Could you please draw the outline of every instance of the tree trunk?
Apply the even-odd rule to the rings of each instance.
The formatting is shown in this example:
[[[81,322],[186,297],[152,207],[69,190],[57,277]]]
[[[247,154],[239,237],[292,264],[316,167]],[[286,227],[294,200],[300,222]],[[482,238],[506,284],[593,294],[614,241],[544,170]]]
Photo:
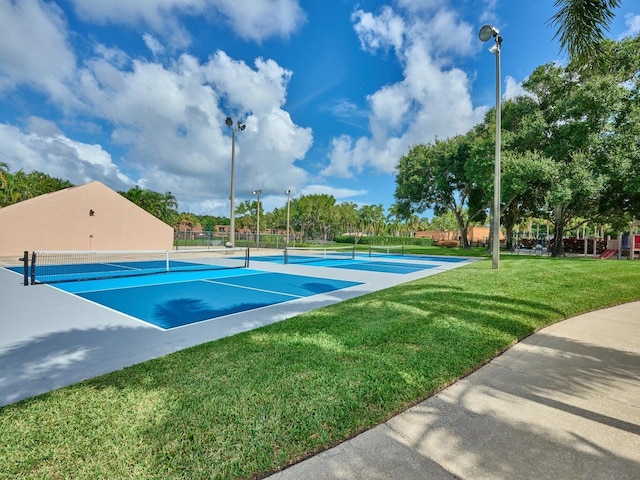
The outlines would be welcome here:
[[[453,211],[456,221],[461,236],[462,244],[463,248],[466,249],[470,248],[468,237],[468,228],[465,224],[462,215],[458,210]]]
[[[513,227],[512,225],[508,225],[506,226],[505,227],[505,231],[506,247],[507,251],[511,251],[513,248]]]
[[[554,243],[551,256],[560,258],[561,257],[565,257],[563,236],[564,238],[564,228],[565,226],[563,218],[563,210],[560,206],[554,210]]]

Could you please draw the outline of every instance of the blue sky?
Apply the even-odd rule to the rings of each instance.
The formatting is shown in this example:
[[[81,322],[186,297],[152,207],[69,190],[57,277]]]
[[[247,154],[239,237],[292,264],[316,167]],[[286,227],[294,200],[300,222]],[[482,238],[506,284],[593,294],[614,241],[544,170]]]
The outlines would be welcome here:
[[[0,159],[14,170],[38,170],[82,184],[96,179],[119,191],[137,185],[161,192],[170,191],[178,198],[180,211],[229,216],[231,133],[224,123],[227,116],[245,121],[247,128],[236,136],[236,204],[253,197],[251,191],[261,189],[264,208],[269,211],[286,203],[285,188],[295,196],[319,193],[332,194],[339,202],[392,205],[396,164],[412,145],[467,132],[495,103],[495,58],[477,38],[481,25],[492,24],[502,33],[502,91],[505,98],[517,95],[522,81],[540,64],[564,60],[548,21],[554,13],[553,0],[397,0],[393,1],[299,0],[0,0]],[[640,33],[640,4],[626,0],[618,10],[609,36],[615,39]]]

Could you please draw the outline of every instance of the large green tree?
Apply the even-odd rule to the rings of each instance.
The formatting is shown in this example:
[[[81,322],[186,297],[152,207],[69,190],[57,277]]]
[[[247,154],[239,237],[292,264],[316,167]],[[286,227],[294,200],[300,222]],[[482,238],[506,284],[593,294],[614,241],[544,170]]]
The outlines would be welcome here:
[[[161,193],[135,186],[127,191],[119,193],[132,202],[158,218],[169,225],[173,225],[178,212],[177,211],[178,203],[174,195],[169,192]]]
[[[513,228],[527,217],[539,215],[544,206],[546,196],[556,175],[556,164],[539,152],[540,139],[545,133],[545,125],[539,105],[533,98],[522,96],[503,103],[502,107],[501,204],[501,224],[504,228],[507,248],[511,247]],[[479,208],[490,203],[493,197],[493,167],[495,160],[495,110],[488,112],[483,123],[472,129],[471,133],[474,137],[474,142],[467,168],[468,172],[473,171],[473,177],[483,189],[481,195],[476,195]]]
[[[311,195],[303,195],[298,198],[291,200],[291,227],[304,238],[318,238],[326,241],[336,234],[336,220],[335,199],[333,196],[325,194],[315,194]]]
[[[342,202],[336,206],[336,223],[339,235],[346,234],[351,234],[355,233],[358,227],[359,214],[358,213],[358,208],[356,204],[352,202]]]
[[[543,128],[538,138],[538,148],[544,156],[553,160],[558,167],[557,176],[547,197],[547,202],[554,228],[554,238],[562,239],[567,225],[573,218],[581,217],[588,221],[598,221],[615,207],[611,204],[604,208],[607,203],[606,196],[630,190],[629,182],[624,180],[617,187],[611,183],[613,177],[612,164],[630,165],[637,161],[638,142],[637,131],[633,118],[637,119],[638,103],[638,49],[632,50],[636,42],[626,39],[615,47],[621,50],[620,58],[624,57],[623,52],[630,57],[628,65],[620,66],[608,59],[608,65],[602,65],[586,70],[573,64],[566,66],[551,64],[538,67],[522,85],[536,101],[540,110]],[[564,255],[563,242],[557,241],[554,246],[553,255],[560,256]],[[604,46],[613,52],[613,42],[609,42]]]
[[[385,221],[383,205],[379,204],[377,205],[364,205],[359,208],[358,213],[362,232],[368,235],[380,235],[384,226]]]
[[[484,218],[487,205],[478,199],[487,189],[486,185],[480,185],[475,177],[470,166],[472,143],[472,136],[466,135],[444,140],[437,139],[432,143],[415,145],[400,160],[397,166],[395,198],[397,206],[403,217],[408,218],[415,213],[419,213],[431,208],[437,216],[448,211],[453,214],[462,238],[463,248],[469,248],[468,229],[471,223]]]

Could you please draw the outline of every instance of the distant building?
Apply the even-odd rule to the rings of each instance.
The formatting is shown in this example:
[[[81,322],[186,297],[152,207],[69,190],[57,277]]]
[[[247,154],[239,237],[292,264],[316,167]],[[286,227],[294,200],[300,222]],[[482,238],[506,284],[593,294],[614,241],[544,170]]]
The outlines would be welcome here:
[[[452,240],[460,240],[460,232],[457,230],[452,230],[450,231],[418,231],[415,233],[415,237],[422,238],[430,238],[435,241]],[[468,228],[468,235],[467,235],[469,243],[474,244],[485,244],[489,243],[490,227],[473,226]],[[505,238],[502,230],[500,233],[500,239],[502,242]]]
[[[169,250],[173,248],[173,228],[142,209],[118,193],[99,182],[92,182],[87,184],[46,194],[5,207],[0,209],[0,256],[20,255],[23,251],[46,250],[80,250],[84,251],[109,250]]]

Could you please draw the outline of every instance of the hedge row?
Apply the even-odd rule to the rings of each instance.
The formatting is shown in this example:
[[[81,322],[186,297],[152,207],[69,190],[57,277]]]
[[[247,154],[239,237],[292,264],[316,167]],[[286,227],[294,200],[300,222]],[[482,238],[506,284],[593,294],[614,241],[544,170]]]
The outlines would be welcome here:
[[[338,236],[333,240],[337,243],[365,245],[386,246],[406,245],[425,246],[432,246],[433,242],[431,238],[406,237],[388,236],[363,236],[359,237],[351,236]]]

